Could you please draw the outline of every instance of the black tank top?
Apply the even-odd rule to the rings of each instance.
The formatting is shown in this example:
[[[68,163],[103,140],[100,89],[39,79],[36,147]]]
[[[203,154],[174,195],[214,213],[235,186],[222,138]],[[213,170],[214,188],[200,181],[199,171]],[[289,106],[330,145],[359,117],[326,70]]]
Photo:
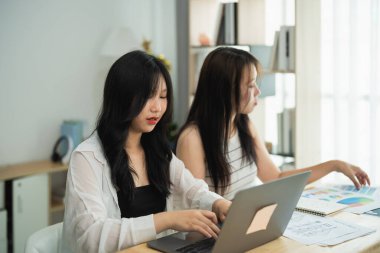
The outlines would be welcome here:
[[[145,185],[147,186],[136,187],[134,190],[134,199],[130,202],[128,202],[126,196],[120,190],[117,192],[118,200],[122,218],[130,218],[148,215],[158,213],[166,210],[166,198],[160,194],[160,193],[156,188],[151,185]]]

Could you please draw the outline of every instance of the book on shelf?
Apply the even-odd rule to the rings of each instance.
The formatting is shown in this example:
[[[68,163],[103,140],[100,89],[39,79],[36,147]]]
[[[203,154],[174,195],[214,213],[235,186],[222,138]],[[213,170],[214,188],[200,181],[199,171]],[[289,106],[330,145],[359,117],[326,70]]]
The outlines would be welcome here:
[[[294,136],[295,136],[294,132],[295,128],[295,109],[293,108],[285,108],[283,112],[283,130],[282,128],[283,134],[283,153],[288,154],[293,154],[295,150],[294,148],[295,144],[295,140]]]
[[[320,216],[325,216],[336,212],[348,207],[348,206],[343,204],[316,199],[307,198],[305,197],[301,197],[295,209],[295,210],[300,212],[312,214]]]
[[[217,8],[219,8],[217,13],[217,22],[219,22],[217,35],[216,42],[217,45],[232,45],[237,44],[237,8],[237,3],[223,3]]]
[[[237,25],[236,27],[237,22],[236,17],[237,19],[237,11],[236,13],[237,8],[236,3],[226,3],[225,6],[225,16],[224,14],[225,22],[225,44],[229,45],[233,45],[237,43]]]
[[[282,71],[286,72],[289,71],[295,71],[295,26],[281,26],[280,31],[276,31],[273,45],[271,61],[271,69],[275,71]]]
[[[224,8],[224,4],[218,4],[217,7],[216,16],[216,20],[215,24],[216,24],[214,31],[214,37],[215,45],[217,45],[224,41],[224,29],[225,31],[224,24],[224,12],[225,12]]]
[[[278,148],[277,152],[285,154],[294,154],[295,152],[295,118],[296,120],[295,112],[295,108],[284,108],[283,112],[279,113],[278,112],[277,119],[278,141]]]
[[[295,26],[288,26],[287,29],[288,34],[287,47],[287,60],[288,70],[291,71],[295,71]]]
[[[281,26],[279,33],[278,48],[278,59],[277,57],[278,65],[278,70],[281,71],[287,71],[288,69],[287,55],[288,53],[287,47],[288,39],[288,34],[287,27],[285,26]]]
[[[277,113],[277,146],[276,153],[284,153],[283,150],[283,113],[281,112],[282,113]]]
[[[277,31],[275,32],[274,41],[272,47],[270,61],[269,66],[268,66],[270,70],[274,71],[278,69],[278,60],[277,62],[278,56],[278,47],[279,41],[278,43],[279,37],[279,31]]]
[[[220,3],[217,18],[217,36],[215,41],[216,45],[226,44],[224,43],[225,39],[225,5]]]

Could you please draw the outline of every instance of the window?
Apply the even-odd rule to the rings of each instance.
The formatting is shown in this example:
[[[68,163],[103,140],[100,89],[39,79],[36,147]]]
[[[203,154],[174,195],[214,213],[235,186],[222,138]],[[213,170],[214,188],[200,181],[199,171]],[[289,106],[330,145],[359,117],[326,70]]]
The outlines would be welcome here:
[[[368,173],[371,178],[373,184],[380,184],[380,173],[376,169],[380,169],[380,64],[380,0],[375,0],[321,0],[321,53],[321,76],[322,84],[321,133],[322,160],[337,159],[345,160],[358,165]],[[333,180],[347,180],[340,176]]]

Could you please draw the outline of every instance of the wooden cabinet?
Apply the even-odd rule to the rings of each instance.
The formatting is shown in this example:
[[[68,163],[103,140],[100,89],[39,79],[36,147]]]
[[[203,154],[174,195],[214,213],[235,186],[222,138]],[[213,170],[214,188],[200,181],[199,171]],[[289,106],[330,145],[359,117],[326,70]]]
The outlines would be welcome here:
[[[28,237],[34,232],[49,225],[49,195],[48,186],[49,182],[48,174],[45,173],[32,176],[24,177],[18,179],[12,180],[12,200],[13,204],[12,209],[12,217],[13,253],[20,253],[24,252],[25,244]]]
[[[8,231],[12,231],[8,236],[8,249],[13,249],[13,252],[24,252],[25,243],[28,237],[34,232],[49,225],[62,221],[64,208],[62,199],[54,197],[58,191],[62,197],[65,184],[67,165],[45,161],[38,161],[27,163],[0,167],[0,181],[5,181],[5,206],[7,211],[8,227]]]
[[[8,252],[7,249],[7,213],[5,209],[0,209],[0,252]]]

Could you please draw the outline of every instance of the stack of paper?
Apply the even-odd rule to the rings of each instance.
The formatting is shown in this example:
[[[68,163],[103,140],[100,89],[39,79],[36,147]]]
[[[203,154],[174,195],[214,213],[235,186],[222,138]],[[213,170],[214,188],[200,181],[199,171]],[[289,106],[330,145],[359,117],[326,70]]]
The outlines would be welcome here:
[[[375,229],[363,227],[355,224],[328,217],[321,217],[302,213],[295,211],[283,235],[306,245],[317,244],[323,246],[331,246],[359,237],[367,235],[376,231]]]

